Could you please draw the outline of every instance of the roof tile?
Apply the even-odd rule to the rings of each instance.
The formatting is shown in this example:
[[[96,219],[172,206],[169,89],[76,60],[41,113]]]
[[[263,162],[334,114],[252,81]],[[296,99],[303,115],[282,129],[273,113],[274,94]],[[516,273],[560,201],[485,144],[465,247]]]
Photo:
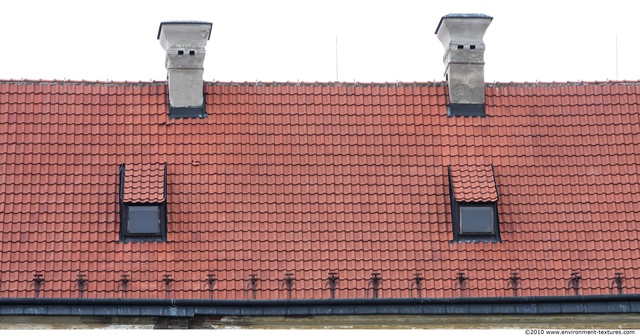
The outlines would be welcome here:
[[[570,271],[579,269],[585,278],[580,294],[607,294],[615,271],[625,272],[625,292],[637,292],[636,270],[639,229],[636,224],[640,198],[636,164],[636,135],[638,83],[581,83],[491,84],[487,86],[487,118],[446,118],[447,88],[443,83],[369,84],[205,83],[208,118],[193,120],[167,119],[166,83],[0,82],[0,209],[0,237],[3,267],[0,273],[2,296],[33,297],[32,274],[42,272],[46,279],[44,297],[78,297],[73,280],[82,271],[92,283],[86,297],[121,297],[114,284],[122,273],[132,276],[131,298],[165,298],[162,275],[169,273],[177,279],[171,295],[176,298],[203,298],[203,281],[208,272],[217,273],[216,298],[245,299],[248,274],[255,272],[260,277],[259,298],[285,298],[281,280],[285,271],[296,273],[295,298],[329,297],[325,281],[331,269],[340,272],[339,298],[363,298],[372,271],[381,271],[384,281],[382,297],[407,297],[410,276],[420,271],[425,278],[425,297],[459,297],[453,278],[461,270],[470,277],[466,296],[503,296],[509,271],[521,272],[523,295],[565,295]],[[118,243],[118,166],[125,163],[125,200],[133,202],[164,201],[164,165],[156,162],[167,162],[167,201],[170,243]],[[499,181],[502,243],[451,243],[447,166],[451,165],[453,188],[458,201],[496,201]],[[497,182],[488,161],[496,166]]]

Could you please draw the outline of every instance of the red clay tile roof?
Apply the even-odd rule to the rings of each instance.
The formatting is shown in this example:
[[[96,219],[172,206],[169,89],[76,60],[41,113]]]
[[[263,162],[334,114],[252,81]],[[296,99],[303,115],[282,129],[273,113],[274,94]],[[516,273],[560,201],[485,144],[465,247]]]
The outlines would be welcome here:
[[[456,165],[450,166],[451,181],[453,185],[454,195],[457,202],[494,202],[498,200],[498,195],[493,171],[493,167],[489,164],[477,164],[473,165]]]
[[[42,297],[79,297],[75,281],[78,272],[88,275],[88,298],[117,298],[120,274],[130,274],[129,298],[165,298],[163,274],[173,275],[172,298],[209,298],[206,274],[216,274],[215,298],[242,299],[248,297],[247,280],[252,272],[258,276],[257,299],[286,299],[282,283],[285,272],[295,273],[293,298],[328,298],[327,273],[335,270],[340,278],[337,298],[365,298],[371,272],[380,272],[383,280],[380,297],[409,297],[413,273],[420,272],[425,279],[423,297],[457,297],[456,273],[463,271],[468,278],[466,297],[511,296],[507,280],[513,271],[522,277],[520,295],[565,295],[572,270],[582,272],[581,294],[608,294],[615,271],[625,273],[624,292],[640,292],[640,191],[638,160],[640,156],[640,82],[511,84],[489,84],[486,89],[486,118],[446,117],[447,89],[443,83],[357,84],[331,83],[205,83],[207,119],[168,119],[166,83],[101,83],[0,81],[0,297],[33,297],[32,275],[39,271],[45,278]],[[119,243],[119,166],[167,162],[168,243]],[[447,166],[492,163],[501,197],[498,206],[502,243],[453,243]]]
[[[165,164],[130,164],[125,166],[123,197],[123,202],[134,203],[159,203],[165,200],[164,190],[165,180]]]

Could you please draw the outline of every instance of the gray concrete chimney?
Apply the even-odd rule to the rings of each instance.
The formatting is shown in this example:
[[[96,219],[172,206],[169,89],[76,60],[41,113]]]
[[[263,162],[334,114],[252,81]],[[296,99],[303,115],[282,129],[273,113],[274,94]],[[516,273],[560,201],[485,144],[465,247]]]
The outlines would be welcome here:
[[[443,59],[445,66],[445,76],[448,83],[450,103],[449,116],[461,115],[484,116],[485,89],[484,70],[484,57],[485,45],[483,41],[483,37],[493,18],[483,14],[449,14],[442,17],[435,33],[443,45],[445,52]]]
[[[205,53],[205,46],[210,37],[212,26],[210,22],[188,21],[170,21],[161,23],[159,29],[157,37],[166,53],[165,65],[168,72],[167,74],[169,90],[170,117],[202,117],[206,116],[203,91],[203,78]]]

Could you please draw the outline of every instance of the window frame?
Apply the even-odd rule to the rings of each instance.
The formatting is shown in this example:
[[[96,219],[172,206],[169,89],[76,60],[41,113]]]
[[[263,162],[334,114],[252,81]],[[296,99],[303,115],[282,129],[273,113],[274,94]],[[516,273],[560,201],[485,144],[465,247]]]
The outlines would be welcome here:
[[[459,214],[459,235],[468,236],[494,235],[496,230],[495,223],[495,208],[490,202],[489,204],[483,203],[463,203],[459,202],[458,206]],[[491,210],[490,217],[490,221],[488,226],[491,228],[490,232],[475,231],[469,230],[465,230],[465,222],[463,214],[465,210],[473,209],[474,208],[480,208],[487,209]]]
[[[134,241],[166,241],[166,206],[162,203],[123,203],[121,208],[124,213],[124,216],[121,227],[121,231],[122,235],[125,240]],[[158,231],[154,233],[134,233],[130,232],[131,217],[130,214],[132,208],[139,207],[146,207],[151,206],[157,207],[158,221]]]
[[[454,199],[452,201],[452,216],[454,240],[458,242],[475,241],[484,241],[501,242],[497,206],[497,202],[459,202]],[[492,212],[492,221],[491,225],[493,233],[472,232],[464,233],[462,229],[463,222],[462,221],[462,208],[480,207],[491,208]]]

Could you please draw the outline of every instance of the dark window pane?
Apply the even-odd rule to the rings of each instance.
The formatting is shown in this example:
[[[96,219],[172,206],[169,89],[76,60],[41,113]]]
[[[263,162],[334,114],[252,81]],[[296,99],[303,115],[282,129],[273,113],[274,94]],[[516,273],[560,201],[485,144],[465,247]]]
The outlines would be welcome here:
[[[485,206],[480,207],[476,206],[460,206],[460,234],[493,234],[494,230],[493,207]]]
[[[129,214],[128,233],[134,235],[159,234],[160,228],[159,221],[159,206],[129,206]]]

